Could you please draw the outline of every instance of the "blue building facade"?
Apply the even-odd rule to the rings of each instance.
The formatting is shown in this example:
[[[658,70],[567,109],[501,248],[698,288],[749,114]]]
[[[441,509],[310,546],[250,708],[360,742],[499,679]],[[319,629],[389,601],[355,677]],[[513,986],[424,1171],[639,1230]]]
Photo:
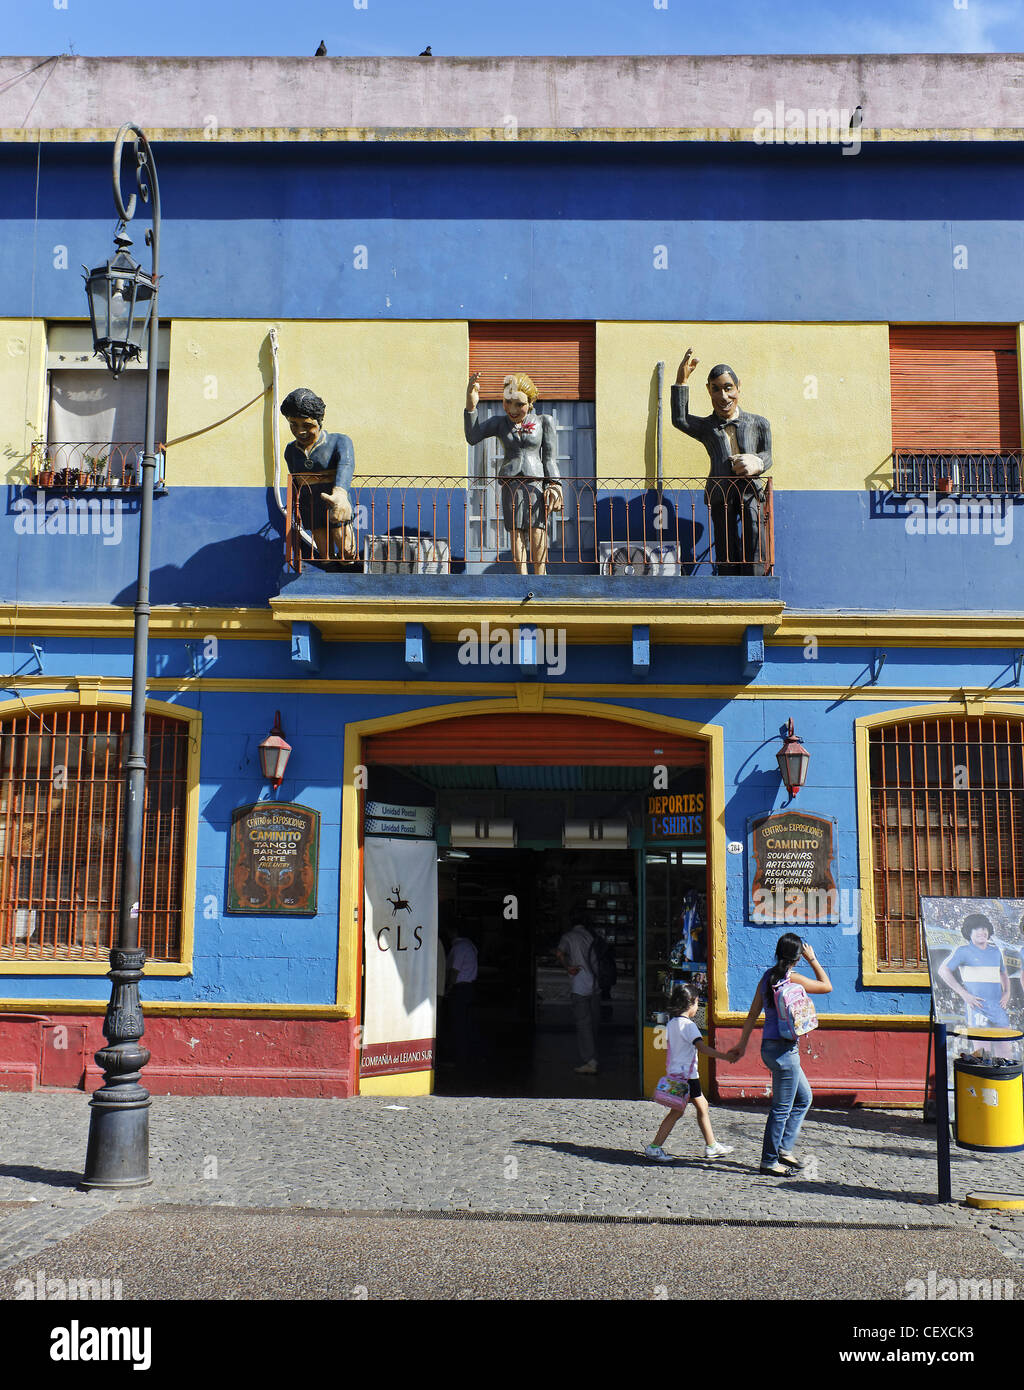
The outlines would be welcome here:
[[[152,718],[144,1002],[152,1089],[338,1095],[479,1085],[462,1065],[447,1083],[429,1048],[402,1069],[416,1031],[369,1036],[378,987],[364,869],[374,839],[436,846],[428,930],[471,935],[480,960],[475,1023],[501,1087],[640,1096],[656,1077],[666,984],[696,975],[717,1046],[730,1047],[781,930],[809,938],[835,983],[809,1065],[817,1092],[904,1104],[921,1098],[929,995],[918,895],[1020,898],[1024,861],[1020,391],[1021,142],[1003,130],[919,130],[766,145],[738,111],[742,139],[590,124],[502,141],[424,128],[321,139],[253,126],[208,141],[197,128],[154,140],[163,200],[161,486],[155,499],[148,690]],[[79,266],[109,254],[109,140],[53,127],[33,143],[6,132],[0,153],[7,524],[0,531],[0,610],[10,641],[2,702],[4,859],[0,930],[0,1073],[10,1086],[92,1083],[116,893],[117,756],[130,686],[138,532],[138,368],[117,389],[91,361]],[[461,420],[466,379],[484,370],[484,415],[501,411],[501,370],[529,371],[558,426],[565,506],[551,517],[547,573],[516,573],[492,453],[465,445]],[[703,448],[670,425],[675,367],[691,345],[701,361],[690,383],[695,409],[706,414],[705,369],[728,362],[741,380],[742,407],[771,421],[774,457],[755,555],[715,556]],[[278,402],[300,384],[326,400],[325,427],[353,438],[355,564],[311,554],[281,457],[290,435]],[[305,807],[319,816],[315,911],[239,910],[231,827],[254,803]],[[608,1063],[595,1082],[576,1076],[557,939],[578,917],[609,939],[618,965],[603,1016]],[[758,822],[781,811],[832,843],[828,908],[784,895],[767,922],[755,912]],[[270,790],[257,754],[277,712],[292,750],[281,787]],[[775,760],[790,719],[810,757],[805,785],[790,796]],[[714,1076],[725,1097],[763,1093],[750,1061]],[[428,811],[429,829],[383,834],[370,803],[399,820]]]

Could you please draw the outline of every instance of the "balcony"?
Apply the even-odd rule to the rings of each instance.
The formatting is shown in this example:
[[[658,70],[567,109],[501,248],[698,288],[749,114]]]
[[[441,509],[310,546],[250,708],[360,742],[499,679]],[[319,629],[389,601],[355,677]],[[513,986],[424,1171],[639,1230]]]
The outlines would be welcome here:
[[[981,496],[1007,495],[1012,496],[1024,493],[1022,452],[1018,450],[995,452],[937,452],[893,450],[892,492],[901,495],[923,494]]]
[[[140,442],[50,442],[39,440],[33,442],[31,461],[31,484],[39,489],[64,493],[83,490],[128,491],[141,488],[141,479],[144,444]],[[164,446],[159,443],[156,447],[156,465],[155,492],[166,491]]]
[[[330,474],[291,475],[288,480],[286,560],[289,573],[299,576],[311,569],[348,575],[403,576],[472,576],[518,574],[503,510],[512,510],[517,484],[432,477],[402,479],[362,478],[349,491],[354,520],[340,527],[331,521],[319,499],[329,487]],[[743,493],[732,480],[673,479],[656,486],[642,479],[562,478],[562,511],[546,511],[548,577],[587,577],[627,583],[654,579],[663,590],[680,589],[682,580],[772,578],[774,571],[772,484],[767,480],[763,496],[755,502],[759,531],[746,548],[739,537],[725,556],[714,555],[709,507],[739,507]],[[529,507],[529,495],[522,489],[522,505]]]
[[[647,627],[662,641],[739,641],[754,628],[771,630],[782,611],[780,582],[775,575],[772,484],[767,479],[762,497],[748,491],[759,526],[752,543],[716,558],[711,513],[738,507],[745,493],[733,481],[675,477],[656,484],[645,478],[562,478],[562,510],[546,512],[547,557],[544,573],[521,573],[512,553],[504,512],[511,512],[514,487],[494,480],[420,476],[400,480],[361,476],[348,491],[354,518],[342,527],[331,522],[321,498],[331,485],[328,473],[289,476],[285,542],[286,566],[271,610],[306,642],[313,627],[324,637],[408,638],[408,624],[423,623],[434,637],[453,639],[463,625],[500,610],[512,619],[529,618],[566,627],[575,641],[620,640]]]

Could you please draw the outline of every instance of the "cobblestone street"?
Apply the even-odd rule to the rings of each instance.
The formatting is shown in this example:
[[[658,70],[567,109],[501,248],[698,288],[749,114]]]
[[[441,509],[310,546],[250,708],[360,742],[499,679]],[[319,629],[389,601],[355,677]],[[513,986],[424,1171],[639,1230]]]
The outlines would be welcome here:
[[[652,1164],[640,1153],[660,1119],[660,1109],[647,1102],[441,1098],[318,1100],[156,1097],[151,1110],[152,1186],[119,1194],[78,1192],[87,1138],[89,1104],[82,1093],[0,1095],[0,1269],[12,1267],[113,1212],[162,1204],[344,1213],[450,1212],[547,1217],[619,1217],[767,1226],[779,1223],[895,1231],[948,1228],[984,1237],[996,1252],[1024,1261],[1024,1213],[974,1211],[961,1205],[969,1189],[1024,1191],[1024,1157],[984,1158],[953,1149],[953,1204],[937,1203],[934,1129],[912,1112],[813,1109],[804,1129],[805,1174],[780,1181],[756,1172],[765,1110],[757,1107],[714,1107],[715,1134],[736,1151],[724,1159],[705,1161],[696,1125],[687,1115],[672,1134],[673,1165]]]

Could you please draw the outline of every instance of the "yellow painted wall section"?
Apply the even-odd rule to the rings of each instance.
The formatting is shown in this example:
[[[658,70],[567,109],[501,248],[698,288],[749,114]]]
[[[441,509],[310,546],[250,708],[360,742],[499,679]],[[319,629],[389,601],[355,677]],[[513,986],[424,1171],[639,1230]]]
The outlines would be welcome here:
[[[277,326],[280,400],[299,385],[309,387],[326,402],[325,429],[353,438],[357,478],[466,477],[467,453],[461,425],[468,371],[468,330],[466,322],[352,321],[279,322],[178,320],[173,324],[168,412],[168,480],[174,486],[269,486],[273,479],[270,327]],[[282,451],[292,437],[283,416],[280,421]],[[281,458],[282,493],[288,472]]]
[[[388,1097],[416,1096],[432,1094],[434,1073],[429,1070],[375,1077],[359,1077],[358,1082],[358,1093],[362,1095],[372,1095]]]
[[[44,392],[45,370],[45,339],[41,320],[0,320],[0,456],[5,460],[4,477],[9,482],[26,482],[31,474],[31,443],[42,436],[45,409]]]
[[[778,489],[853,490],[878,485],[878,478],[887,476],[891,447],[891,423],[888,331],[887,324],[599,323],[596,331],[597,383],[596,428],[599,477],[656,477],[656,371],[658,360],[665,361],[663,420],[663,465],[665,477],[705,477],[709,462],[702,446],[671,425],[670,389],[686,347],[692,347],[700,363],[690,380],[691,410],[704,416],[712,410],[705,385],[709,368],[723,362],[733,367],[741,382],[740,407],[768,418],[773,431],[773,484]]]

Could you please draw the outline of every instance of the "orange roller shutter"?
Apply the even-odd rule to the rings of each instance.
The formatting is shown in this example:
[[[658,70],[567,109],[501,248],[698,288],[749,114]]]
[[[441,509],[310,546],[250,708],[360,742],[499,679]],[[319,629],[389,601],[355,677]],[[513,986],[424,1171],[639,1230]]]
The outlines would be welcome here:
[[[695,767],[704,764],[704,743],[640,726],[581,716],[566,715],[490,714],[435,721],[372,736],[364,744],[363,759],[367,764],[492,766],[507,763],[532,766],[565,766],[570,765]]]
[[[481,400],[501,400],[503,377],[513,371],[522,370],[532,377],[543,400],[595,400],[595,325],[591,322],[519,322],[492,321],[470,323],[469,328],[469,352],[470,372],[481,372]]]
[[[890,327],[893,450],[939,453],[997,453],[1021,448],[1016,327],[980,326],[954,327]]]

